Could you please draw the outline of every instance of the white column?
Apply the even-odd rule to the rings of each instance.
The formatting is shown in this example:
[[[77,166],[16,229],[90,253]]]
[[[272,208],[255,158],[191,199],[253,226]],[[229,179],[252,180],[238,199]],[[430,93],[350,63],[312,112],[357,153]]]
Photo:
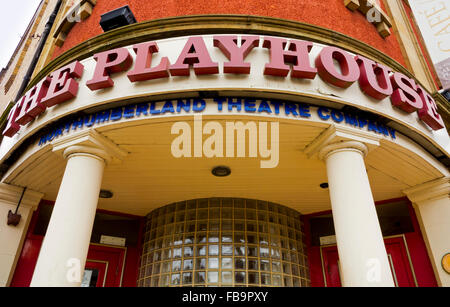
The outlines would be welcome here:
[[[47,230],[40,252],[31,283],[31,286],[80,286],[88,251],[105,164],[111,161],[123,158],[127,154],[111,142],[93,130],[88,131],[62,139],[53,145],[53,152],[62,152],[67,164]]]
[[[67,162],[66,168],[43,243],[40,252],[32,280],[31,286],[79,286],[81,282],[80,276],[86,260],[102,179],[105,161],[101,156],[92,153],[88,153],[90,148],[82,148],[76,146],[79,151],[83,150],[84,152],[73,152],[75,147],[68,147],[65,151]]]
[[[23,187],[13,186],[2,182],[0,185],[0,287],[9,286],[15,271],[16,264],[19,258],[32,214],[36,209],[43,194],[27,189],[23,196],[17,213],[21,215],[19,223],[15,226],[11,225],[7,225],[7,217],[10,210],[14,213],[23,191]]]
[[[426,244],[435,275],[439,286],[450,287],[450,274],[445,272],[441,264],[442,258],[445,254],[450,253],[450,199],[449,195],[450,191],[450,178],[447,177],[431,181],[418,186],[413,187],[403,191],[413,203]]]
[[[362,142],[354,141],[346,141],[328,145],[322,148],[319,155],[326,163],[330,196],[338,250],[341,268],[342,286],[394,286],[394,283],[378,219],[370,186],[364,162],[364,157],[369,149]]]

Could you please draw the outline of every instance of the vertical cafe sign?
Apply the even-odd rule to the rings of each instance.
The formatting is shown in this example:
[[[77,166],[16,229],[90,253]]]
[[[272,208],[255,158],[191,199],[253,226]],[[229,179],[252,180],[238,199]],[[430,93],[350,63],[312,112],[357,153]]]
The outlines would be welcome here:
[[[450,1],[446,0],[409,0],[409,2],[418,26],[421,32],[432,61],[444,90],[450,89]]]

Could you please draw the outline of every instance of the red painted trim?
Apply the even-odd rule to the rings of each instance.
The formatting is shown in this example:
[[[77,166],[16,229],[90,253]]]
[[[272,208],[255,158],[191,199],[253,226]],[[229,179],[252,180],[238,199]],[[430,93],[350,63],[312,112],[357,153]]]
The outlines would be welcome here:
[[[310,276],[311,287],[323,287],[324,283],[322,271],[322,267],[320,253],[320,247],[312,246],[311,242],[310,223],[309,220],[312,215],[306,216],[301,216],[302,222],[303,220],[305,239],[305,243],[307,247],[307,260],[309,268]]]
[[[415,231],[411,233],[406,233],[405,237],[408,247],[410,254],[413,267],[415,271],[416,278],[419,286],[430,287],[437,287],[437,281],[433,269],[430,258],[427,251],[426,245],[421,232],[419,223],[414,209],[411,203],[409,201],[408,207]]]

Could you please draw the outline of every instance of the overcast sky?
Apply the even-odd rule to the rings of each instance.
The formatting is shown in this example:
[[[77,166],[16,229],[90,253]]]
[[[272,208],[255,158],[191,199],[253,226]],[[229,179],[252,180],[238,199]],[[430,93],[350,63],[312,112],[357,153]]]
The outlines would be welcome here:
[[[16,47],[19,42],[36,10],[38,7],[41,0],[15,0],[9,1],[2,0],[2,4],[0,12],[0,69],[6,66]]]

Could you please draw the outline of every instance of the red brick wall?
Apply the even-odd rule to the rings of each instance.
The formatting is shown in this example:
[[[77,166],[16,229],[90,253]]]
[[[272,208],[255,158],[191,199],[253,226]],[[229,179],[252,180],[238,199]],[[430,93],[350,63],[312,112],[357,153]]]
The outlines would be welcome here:
[[[56,48],[53,58],[76,45],[103,32],[99,24],[101,14],[128,4],[138,22],[161,18],[188,15],[215,14],[238,14],[263,16],[287,19],[315,25],[334,30],[364,42],[385,53],[404,65],[403,59],[399,44],[394,34],[385,39],[379,35],[374,25],[370,24],[360,12],[352,12],[345,7],[342,0],[230,0],[192,0],[188,1],[176,0],[150,1],[146,0],[98,0],[91,16],[84,21],[75,25],[69,33],[62,47]]]

